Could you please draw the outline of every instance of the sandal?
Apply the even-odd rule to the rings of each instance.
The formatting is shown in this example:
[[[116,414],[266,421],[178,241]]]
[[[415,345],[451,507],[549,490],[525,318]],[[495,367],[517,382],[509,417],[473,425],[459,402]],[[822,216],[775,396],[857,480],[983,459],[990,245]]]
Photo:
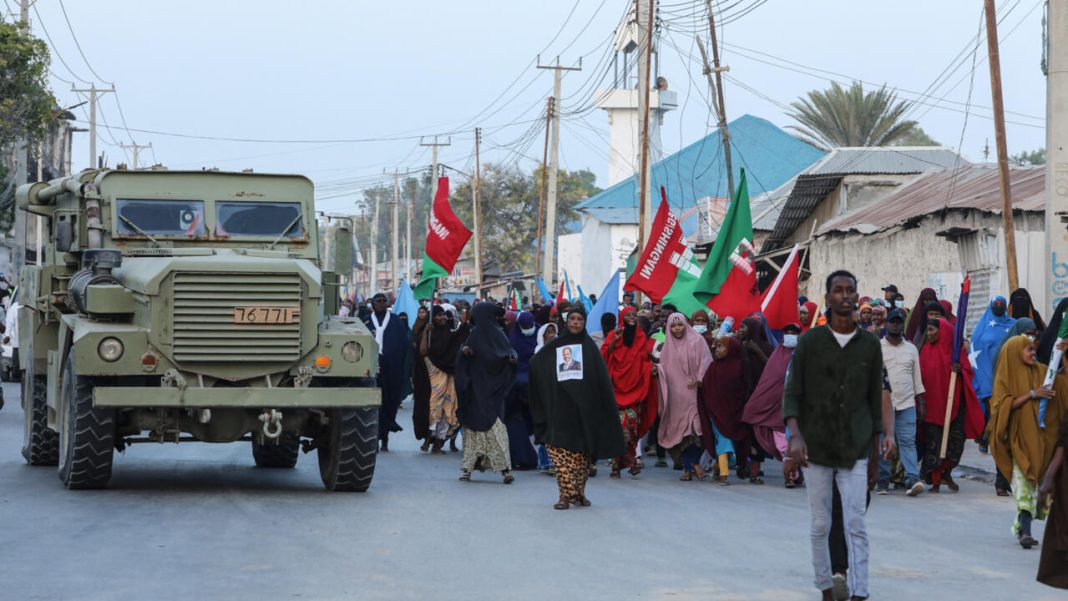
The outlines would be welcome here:
[[[609,477],[613,479],[617,479],[621,478],[621,471],[617,468],[613,467],[609,475]]]
[[[688,471],[687,471],[683,473],[683,475],[679,478],[680,480],[681,481],[690,481],[693,479],[693,475]]]
[[[467,482],[471,480],[471,474],[469,471],[465,471],[458,480],[462,481]]]
[[[593,504],[583,495],[578,495],[570,499],[570,502],[580,507],[588,507]]]
[[[762,477],[756,476],[754,476],[749,478],[749,480],[750,484],[759,485],[763,485],[764,481]]]
[[[639,466],[635,465],[636,466],[633,466],[628,470],[630,475],[635,478],[639,476],[642,470]]]
[[[503,483],[507,485],[507,484],[511,484],[514,480],[514,477],[510,472],[506,471],[503,475]]]
[[[570,504],[570,500],[565,496],[561,495],[558,502],[552,506],[556,510],[565,510],[569,509]]]
[[[715,479],[715,484],[719,485],[720,486],[729,486],[729,481],[727,476],[720,476]]]
[[[694,465],[693,470],[695,477],[699,480],[703,480],[708,477],[708,473],[704,469],[697,465]]]
[[[588,478],[592,478],[596,477],[597,473],[597,467],[595,463],[591,463],[588,467]]]
[[[424,453],[428,452],[432,443],[432,441],[428,436],[424,441],[420,447],[420,451]]]
[[[943,475],[943,480],[951,492],[959,492],[960,488],[959,486],[952,478],[949,474]]]
[[[1004,497],[1011,496],[1011,492],[1009,490],[1001,488],[997,488],[996,491],[996,495],[1002,497]]]

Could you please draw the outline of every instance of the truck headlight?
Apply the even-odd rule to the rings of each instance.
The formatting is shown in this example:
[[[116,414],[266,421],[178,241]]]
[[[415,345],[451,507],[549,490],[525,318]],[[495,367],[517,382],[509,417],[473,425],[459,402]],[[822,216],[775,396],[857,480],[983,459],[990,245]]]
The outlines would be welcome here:
[[[118,360],[122,357],[124,350],[123,344],[119,339],[112,337],[102,339],[98,346],[98,355],[105,361],[110,362],[114,362]]]
[[[361,345],[353,341],[349,341],[344,344],[342,348],[342,355],[345,360],[355,363],[362,359],[363,349]]]

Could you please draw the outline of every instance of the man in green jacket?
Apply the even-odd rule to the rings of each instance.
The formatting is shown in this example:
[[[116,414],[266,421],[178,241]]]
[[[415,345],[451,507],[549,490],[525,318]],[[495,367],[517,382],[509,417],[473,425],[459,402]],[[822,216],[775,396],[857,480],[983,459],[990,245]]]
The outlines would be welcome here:
[[[877,473],[877,463],[868,460],[879,451],[879,436],[882,431],[882,358],[879,340],[875,335],[858,328],[853,318],[858,299],[856,277],[845,271],[836,271],[827,277],[825,303],[832,313],[827,325],[813,328],[800,337],[792,358],[784,394],[783,415],[790,435],[789,454],[793,461],[805,467],[806,486],[811,512],[811,542],[816,585],[825,600],[832,600],[832,572],[828,540],[832,519],[832,487],[835,482],[840,492],[849,558],[848,584],[854,600],[866,599],[868,595],[868,539],[865,522],[867,492]]]

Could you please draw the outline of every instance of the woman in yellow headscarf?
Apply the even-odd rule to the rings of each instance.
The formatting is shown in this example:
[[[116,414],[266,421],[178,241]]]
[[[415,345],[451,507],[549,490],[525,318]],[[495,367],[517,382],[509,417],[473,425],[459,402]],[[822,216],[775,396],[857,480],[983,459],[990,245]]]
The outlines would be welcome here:
[[[1038,543],[1031,535],[1031,519],[1045,519],[1048,507],[1038,504],[1038,487],[1050,463],[1058,437],[1058,432],[1068,401],[1068,382],[1063,375],[1057,375],[1049,389],[1043,386],[1047,366],[1036,360],[1036,343],[1027,336],[1015,336],[1006,343],[999,357],[991,400],[991,417],[988,427],[990,450],[1001,473],[1012,474],[1012,485],[1018,513],[1013,529],[1021,545],[1027,550]],[[1062,358],[1062,365],[1068,366],[1068,361]],[[1058,346],[1063,349],[1067,343]]]

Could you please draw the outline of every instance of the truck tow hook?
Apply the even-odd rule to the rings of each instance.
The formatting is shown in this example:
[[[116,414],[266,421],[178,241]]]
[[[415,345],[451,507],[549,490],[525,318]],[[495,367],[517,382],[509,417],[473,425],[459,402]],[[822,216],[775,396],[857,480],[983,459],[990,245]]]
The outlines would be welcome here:
[[[259,419],[263,424],[263,433],[267,438],[274,439],[278,439],[282,433],[282,413],[274,408],[259,415]]]

